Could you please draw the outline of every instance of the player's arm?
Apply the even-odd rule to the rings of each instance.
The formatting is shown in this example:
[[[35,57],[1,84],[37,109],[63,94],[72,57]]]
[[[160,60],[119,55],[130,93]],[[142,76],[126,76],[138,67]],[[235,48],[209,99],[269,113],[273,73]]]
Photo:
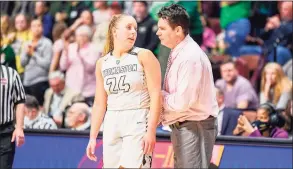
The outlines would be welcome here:
[[[103,86],[104,80],[102,75],[101,68],[102,59],[99,59],[96,65],[96,87],[95,98],[92,111],[91,120],[90,139],[92,139],[96,140],[97,137],[102,123],[105,115],[107,102],[107,94]]]
[[[156,133],[156,130],[159,119],[161,109],[162,105],[161,100],[162,102],[161,95],[161,72],[160,65],[157,59],[151,51],[147,50],[142,50],[138,55],[139,59],[141,63],[144,68],[147,84],[148,89],[150,97],[150,117],[148,123],[148,127],[147,131],[152,133]]]

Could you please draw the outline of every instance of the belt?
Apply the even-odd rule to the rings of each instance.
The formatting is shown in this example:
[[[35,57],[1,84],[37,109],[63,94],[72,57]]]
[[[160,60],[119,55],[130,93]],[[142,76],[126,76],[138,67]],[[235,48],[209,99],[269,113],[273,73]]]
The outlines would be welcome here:
[[[188,122],[193,122],[189,120],[185,120],[187,121],[179,122],[178,121],[170,125],[171,130],[173,128],[177,128],[184,124]],[[210,115],[207,119],[213,118],[215,117]]]

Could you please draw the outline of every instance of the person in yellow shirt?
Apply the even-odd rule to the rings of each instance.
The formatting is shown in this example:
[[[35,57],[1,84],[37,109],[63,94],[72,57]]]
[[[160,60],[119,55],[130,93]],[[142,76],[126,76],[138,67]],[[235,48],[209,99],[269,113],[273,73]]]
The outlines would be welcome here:
[[[15,33],[15,37],[12,46],[16,55],[16,64],[17,70],[20,75],[22,75],[24,71],[24,68],[21,66],[20,57],[21,52],[24,50],[24,44],[32,39],[32,35],[30,29],[29,31],[29,27],[28,18],[23,14],[18,14],[15,18],[14,22],[16,31]]]

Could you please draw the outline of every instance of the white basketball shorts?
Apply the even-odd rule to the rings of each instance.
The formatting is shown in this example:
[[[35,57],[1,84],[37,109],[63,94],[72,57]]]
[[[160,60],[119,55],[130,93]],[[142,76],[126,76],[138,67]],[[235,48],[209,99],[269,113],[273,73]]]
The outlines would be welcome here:
[[[149,109],[135,109],[137,110],[114,111],[107,111],[104,119],[103,142],[103,168],[151,168],[152,155],[145,155],[143,152],[142,142],[147,130],[147,125],[149,113]]]

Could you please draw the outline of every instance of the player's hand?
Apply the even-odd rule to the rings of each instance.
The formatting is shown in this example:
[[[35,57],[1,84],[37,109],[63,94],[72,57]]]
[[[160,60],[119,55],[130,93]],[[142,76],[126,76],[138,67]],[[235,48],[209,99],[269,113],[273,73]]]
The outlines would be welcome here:
[[[15,128],[15,129],[12,136],[11,142],[15,142],[16,140],[16,146],[19,147],[23,145],[25,141],[24,133],[22,128]]]
[[[143,139],[142,146],[144,154],[151,154],[153,151],[155,146],[156,140],[156,133],[154,132],[147,132],[144,137]]]
[[[94,153],[95,153],[96,141],[96,139],[90,139],[87,147],[86,152],[88,158],[93,161],[97,161],[97,158]]]

